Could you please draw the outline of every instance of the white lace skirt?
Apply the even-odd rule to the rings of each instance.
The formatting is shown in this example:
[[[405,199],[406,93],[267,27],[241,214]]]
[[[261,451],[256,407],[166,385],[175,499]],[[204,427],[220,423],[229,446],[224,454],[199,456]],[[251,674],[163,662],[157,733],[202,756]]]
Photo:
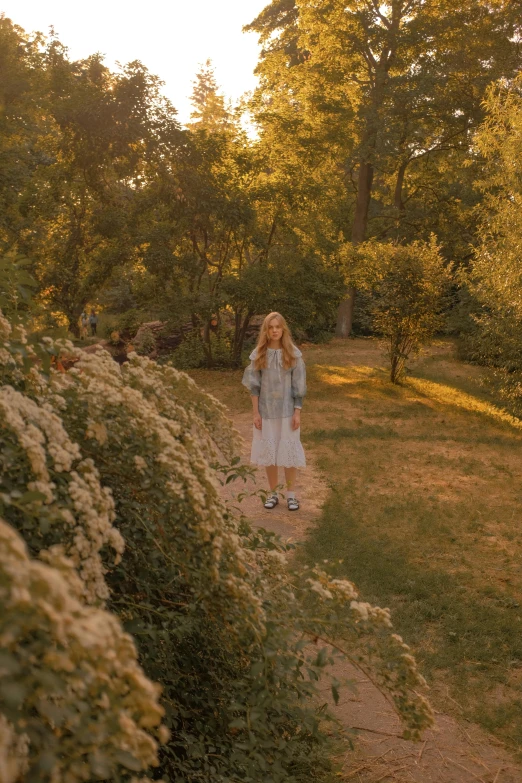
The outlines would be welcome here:
[[[268,466],[273,465],[285,467],[305,467],[306,463],[304,451],[300,439],[300,429],[292,430],[292,417],[268,419],[262,419],[262,430],[253,427],[253,437],[251,455],[251,463],[261,466]]]

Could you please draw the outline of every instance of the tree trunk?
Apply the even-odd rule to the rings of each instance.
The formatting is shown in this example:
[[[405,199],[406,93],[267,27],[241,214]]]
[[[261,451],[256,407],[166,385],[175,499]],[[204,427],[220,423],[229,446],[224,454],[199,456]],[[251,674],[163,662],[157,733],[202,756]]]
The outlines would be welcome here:
[[[356,206],[352,229],[351,240],[353,244],[359,244],[365,240],[373,180],[373,164],[368,161],[361,161],[359,165]],[[351,333],[356,292],[354,288],[349,288],[345,299],[339,304],[336,329],[336,337],[348,338]]]
[[[76,338],[80,338],[80,327],[79,322],[80,316],[85,306],[79,307],[75,306],[68,309],[64,308],[68,322],[68,329]]]
[[[338,310],[337,319],[336,331],[335,333],[337,337],[346,338],[350,336],[352,326],[354,305],[356,292],[354,288],[349,288],[347,292],[347,296],[340,302]]]
[[[241,366],[241,356],[244,342],[247,330],[254,312],[253,310],[249,310],[242,320],[240,311],[236,311],[233,345],[233,352],[232,359],[235,366]]]
[[[206,359],[207,367],[212,369],[213,363],[212,348],[210,334],[211,330],[210,329],[210,318],[206,320],[203,330],[202,339],[203,337],[203,347]]]
[[[397,175],[396,184],[394,194],[394,206],[401,217],[403,212],[404,214],[405,208],[403,197],[403,187],[406,170],[410,160],[405,160],[400,166]]]

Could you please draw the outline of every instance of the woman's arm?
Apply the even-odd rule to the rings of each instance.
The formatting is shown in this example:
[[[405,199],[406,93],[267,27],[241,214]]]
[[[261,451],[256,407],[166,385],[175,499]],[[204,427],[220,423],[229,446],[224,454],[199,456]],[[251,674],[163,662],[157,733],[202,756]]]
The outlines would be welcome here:
[[[260,430],[262,426],[261,421],[261,417],[259,413],[259,398],[261,387],[261,371],[255,369],[254,359],[252,359],[251,364],[245,369],[242,381],[243,385],[248,389],[251,395],[253,410],[253,419],[255,427]]]
[[[303,403],[303,399],[306,393],[306,368],[303,360],[300,355],[296,360],[296,364],[292,371],[292,395],[294,403],[294,411],[292,419],[292,426],[294,430],[299,429],[301,421],[301,411]]]
[[[261,430],[262,426],[262,420],[259,411],[259,396],[253,395],[251,397],[253,409],[253,422],[256,429]]]

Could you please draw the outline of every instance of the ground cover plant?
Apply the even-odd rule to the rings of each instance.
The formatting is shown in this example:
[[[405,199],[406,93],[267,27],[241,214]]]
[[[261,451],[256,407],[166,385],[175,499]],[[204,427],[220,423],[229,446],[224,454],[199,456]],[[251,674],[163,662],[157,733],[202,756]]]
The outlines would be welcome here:
[[[522,423],[503,409],[481,381],[482,370],[457,360],[453,343],[440,341],[413,365],[412,374],[400,388],[389,383],[378,341],[360,338],[344,344],[338,340],[324,346],[305,347],[311,388],[303,413],[303,436],[307,449],[315,456],[331,494],[300,555],[306,563],[328,560],[336,578],[350,574],[366,595],[391,609],[395,625],[416,653],[431,687],[431,698],[440,710],[477,722],[517,752],[522,747],[520,685],[522,673],[522,536],[519,525]],[[198,373],[199,383],[209,383],[236,411],[247,412],[247,402],[234,391],[238,382],[236,375]]]
[[[10,733],[6,762],[14,771],[11,783],[18,783],[20,772],[12,758],[28,768],[27,781],[118,779],[136,781],[153,767],[153,778],[182,781],[284,781],[326,780],[331,771],[323,714],[315,697],[315,686],[336,651],[370,664],[404,720],[405,735],[415,738],[432,722],[431,708],[421,692],[424,682],[406,645],[393,631],[388,611],[361,601],[351,581],[331,578],[318,565],[288,572],[284,546],[268,534],[253,530],[224,503],[218,479],[238,478],[244,470],[235,455],[237,436],[219,402],[199,389],[187,375],[134,354],[122,368],[105,352],[85,353],[68,342],[31,340],[1,317],[0,414],[2,441],[0,512],[8,525],[0,531],[8,546],[8,556],[0,562],[0,586],[10,603],[0,637],[3,659],[2,677],[16,675],[16,688],[3,683],[0,717]],[[116,720],[121,732],[90,718],[95,707],[102,708],[104,721]],[[90,621],[99,627],[89,646],[80,631]],[[103,629],[113,629],[106,661],[98,646],[104,646]],[[115,694],[101,692],[106,677],[112,678]],[[31,589],[48,598],[31,604]],[[27,573],[27,592],[14,577]],[[64,578],[75,599],[65,600]],[[106,741],[96,754],[98,731]],[[33,560],[29,560],[15,529],[22,537]]]

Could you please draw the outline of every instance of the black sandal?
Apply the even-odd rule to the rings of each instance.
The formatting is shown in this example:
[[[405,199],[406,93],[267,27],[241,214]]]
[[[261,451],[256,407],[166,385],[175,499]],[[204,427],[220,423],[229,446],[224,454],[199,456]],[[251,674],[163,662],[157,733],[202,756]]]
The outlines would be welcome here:
[[[272,509],[279,503],[279,500],[277,495],[272,495],[267,498],[267,499],[264,504],[264,508],[271,510]]]
[[[294,497],[295,498],[288,498],[287,500],[288,510],[291,511],[295,511],[299,510],[299,504],[298,500]]]

